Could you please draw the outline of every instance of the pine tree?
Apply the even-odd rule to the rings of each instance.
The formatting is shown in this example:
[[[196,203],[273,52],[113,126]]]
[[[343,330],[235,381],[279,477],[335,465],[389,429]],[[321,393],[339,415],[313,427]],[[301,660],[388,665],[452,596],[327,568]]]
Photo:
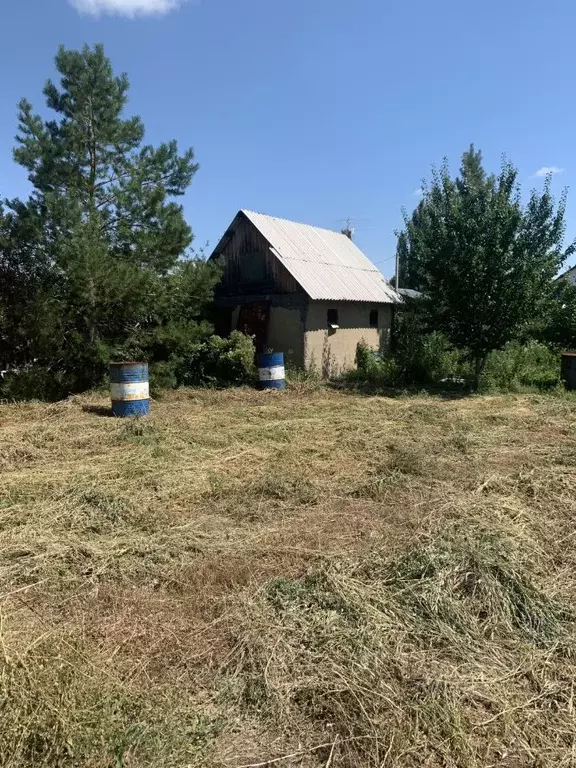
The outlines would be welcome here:
[[[144,128],[139,117],[122,118],[129,87],[126,75],[116,77],[101,45],[91,49],[85,46],[81,52],[60,48],[56,57],[56,67],[61,76],[61,90],[49,79],[44,88],[47,106],[56,113],[56,120],[45,121],[33,113],[31,104],[25,100],[20,101],[18,146],[14,152],[15,160],[28,170],[29,178],[35,189],[33,201],[45,207],[50,221],[52,238],[69,233],[80,226],[92,223],[110,252],[126,261],[162,272],[170,269],[192,240],[191,232],[182,215],[182,208],[168,199],[184,193],[197,169],[192,148],[180,156],[175,141],[157,147],[143,146]]]
[[[33,252],[39,264],[44,265],[50,274],[35,282],[35,293],[23,307],[23,313],[33,307],[35,329],[30,329],[30,355],[44,365],[61,369],[64,388],[80,390],[97,382],[111,356],[144,349],[158,326],[173,321],[164,314],[170,304],[165,297],[180,270],[179,261],[192,241],[192,233],[183,216],[182,207],[173,200],[184,193],[197,169],[192,148],[180,155],[175,140],[156,147],[143,145],[144,127],[139,117],[124,117],[129,85],[126,75],[116,76],[102,46],[74,51],[60,47],[55,61],[61,82],[47,81],[44,90],[47,106],[54,114],[53,120],[43,120],[25,99],[19,104],[19,132],[13,158],[26,169],[34,190],[28,202],[9,202],[12,231],[28,221],[26,237],[19,240],[19,263],[11,265],[10,273],[30,272],[29,254]],[[215,281],[215,269],[206,265],[202,274],[195,270],[207,301]]]
[[[405,218],[405,228],[400,245],[409,255],[409,263],[416,266],[417,286],[423,292],[426,311],[432,327],[445,333],[452,344],[467,351],[474,363],[477,384],[490,351],[503,347],[542,306],[542,302],[552,289],[552,280],[573,246],[563,250],[565,194],[555,206],[548,178],[542,192],[532,191],[525,207],[521,202],[516,169],[505,160],[498,175],[487,175],[482,165],[481,153],[472,146],[463,156],[459,175],[452,179],[446,163],[433,173],[431,183],[425,189],[417,217]]]

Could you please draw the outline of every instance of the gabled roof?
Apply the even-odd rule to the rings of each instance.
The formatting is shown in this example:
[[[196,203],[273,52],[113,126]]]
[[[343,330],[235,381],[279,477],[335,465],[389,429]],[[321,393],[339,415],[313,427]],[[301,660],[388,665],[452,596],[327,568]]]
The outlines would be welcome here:
[[[232,234],[238,221],[244,216],[256,227],[269,244],[272,252],[301,286],[311,299],[317,300],[369,302],[374,303],[401,303],[402,299],[394,290],[377,268],[346,235],[336,232],[269,216],[243,209],[238,215],[224,237],[214,251],[212,257],[219,255]]]

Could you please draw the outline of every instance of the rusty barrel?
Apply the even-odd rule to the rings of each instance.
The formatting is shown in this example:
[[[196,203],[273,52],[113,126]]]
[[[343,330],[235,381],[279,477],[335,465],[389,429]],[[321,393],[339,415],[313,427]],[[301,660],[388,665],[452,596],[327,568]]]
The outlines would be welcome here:
[[[148,364],[141,362],[122,362],[109,364],[112,407],[115,416],[122,417],[148,415],[150,406]]]
[[[284,357],[283,353],[264,353],[258,355],[259,387],[264,390],[271,389],[283,389],[285,386],[285,374]]]

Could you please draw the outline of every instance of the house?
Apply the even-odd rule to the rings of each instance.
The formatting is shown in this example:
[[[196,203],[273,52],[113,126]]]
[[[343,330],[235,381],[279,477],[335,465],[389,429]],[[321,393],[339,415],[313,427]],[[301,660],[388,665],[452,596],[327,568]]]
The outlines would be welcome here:
[[[223,265],[223,278],[215,293],[218,312],[217,331],[223,336],[236,328],[254,337],[257,350],[284,352],[287,360],[298,367],[320,370],[324,375],[330,375],[354,366],[357,343],[363,340],[376,350],[384,351],[389,344],[394,306],[403,301],[378,270],[346,234],[242,210],[237,214],[210,258],[220,259]]]
[[[564,279],[569,281],[572,285],[576,285],[576,265],[568,269],[557,277],[556,276],[555,280],[559,280]]]

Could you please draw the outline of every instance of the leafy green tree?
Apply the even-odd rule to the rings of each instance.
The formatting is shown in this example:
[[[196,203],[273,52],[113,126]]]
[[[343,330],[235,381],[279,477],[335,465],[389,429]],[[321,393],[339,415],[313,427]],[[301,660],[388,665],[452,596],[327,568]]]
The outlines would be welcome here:
[[[523,330],[522,336],[524,340],[535,339],[557,349],[576,350],[576,286],[566,279],[561,278],[554,282],[550,294],[546,296],[537,315],[529,322]]]
[[[397,233],[397,252],[396,256],[398,267],[399,280],[398,284],[400,288],[420,290],[422,286],[421,267],[419,260],[420,255],[418,251],[414,251],[411,246],[411,240],[407,231],[404,230]],[[421,224],[424,214],[424,202],[420,201],[410,217],[410,223],[412,228],[418,228]]]
[[[192,148],[180,154],[175,140],[155,147],[144,144],[144,127],[139,117],[124,117],[129,85],[126,75],[115,75],[101,45],[76,51],[60,47],[55,60],[60,82],[47,81],[43,91],[53,119],[45,120],[35,113],[29,101],[21,100],[15,160],[26,169],[34,189],[28,202],[10,201],[0,223],[1,268],[26,300],[20,303],[20,317],[27,339],[26,357],[63,373],[64,388],[80,390],[98,382],[109,359],[127,349],[154,354],[153,338],[161,335],[160,329],[180,324],[176,336],[198,335],[197,311],[181,306],[197,292],[203,293],[193,307],[209,302],[217,275],[214,266],[196,262],[190,267],[180,262],[192,240],[192,233],[175,198],[184,194],[197,169]],[[11,301],[10,321],[2,324],[5,335],[13,337],[18,313],[17,304]]]
[[[543,192],[532,191],[526,204],[522,206],[516,168],[505,160],[498,175],[488,175],[483,168],[481,154],[472,147],[463,155],[460,171],[456,178],[451,177],[446,163],[438,170],[433,171],[431,183],[424,186],[424,194],[416,216],[406,217],[400,245],[409,256],[408,260],[415,287],[423,291],[426,311],[431,328],[444,332],[453,346],[467,351],[473,363],[477,384],[490,351],[502,348],[538,312],[543,300],[552,290],[552,280],[573,246],[563,250],[565,195],[555,204],[550,191],[550,179],[546,179]]]

